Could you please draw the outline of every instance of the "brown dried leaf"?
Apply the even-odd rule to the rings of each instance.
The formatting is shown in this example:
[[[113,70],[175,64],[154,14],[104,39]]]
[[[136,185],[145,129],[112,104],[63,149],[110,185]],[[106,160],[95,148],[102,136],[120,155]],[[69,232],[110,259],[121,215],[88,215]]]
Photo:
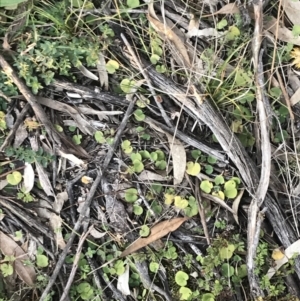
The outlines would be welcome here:
[[[300,88],[298,88],[295,93],[294,93],[290,99],[290,102],[292,106],[293,106],[300,101]]]
[[[300,46],[300,37],[295,37],[292,32],[292,31],[287,28],[280,23],[279,23],[277,36],[279,40],[290,43]],[[269,17],[268,15],[268,19],[264,22],[264,29],[270,32],[275,36],[276,36],[277,30],[277,22],[281,22],[280,21],[273,17]]]
[[[229,14],[240,13],[240,11],[237,5],[235,4],[237,3],[230,3],[228,4],[227,4],[221,8],[221,9],[214,13],[214,15],[219,14]]]
[[[34,285],[36,278],[36,274],[34,269],[32,266],[24,265],[24,261],[29,259],[28,255],[27,255],[21,247],[12,239],[11,238],[0,231],[0,249],[3,255],[12,256],[13,256],[17,259],[14,262],[14,267],[15,271],[18,275],[27,285],[32,286]]]
[[[299,23],[300,6],[300,2],[299,1],[287,0],[282,0],[282,5],[283,9],[290,20],[294,25]]]
[[[181,55],[186,67],[190,67],[191,65],[187,50],[184,44],[181,40],[173,31],[170,27],[165,24],[161,23],[160,21],[153,18],[148,14],[147,17],[149,21],[155,30],[159,33],[164,35],[169,41],[173,42],[173,43]]]
[[[163,181],[167,181],[171,180],[167,177],[148,170],[144,170],[137,176],[139,181],[143,182],[144,181],[156,181],[158,182]]]
[[[125,250],[121,253],[120,257],[124,257],[135,252],[140,249],[161,238],[174,231],[180,227],[182,223],[184,223],[189,218],[186,217],[182,218],[176,218],[158,223],[152,228],[151,229],[151,233],[148,237],[144,238],[140,238],[135,241]]]

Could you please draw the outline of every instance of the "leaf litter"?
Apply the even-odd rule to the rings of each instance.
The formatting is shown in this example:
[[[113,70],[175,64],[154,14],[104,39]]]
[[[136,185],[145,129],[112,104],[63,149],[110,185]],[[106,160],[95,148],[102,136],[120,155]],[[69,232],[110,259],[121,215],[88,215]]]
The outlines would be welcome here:
[[[85,28],[80,29],[77,22],[72,40],[76,48],[73,52],[72,70],[60,70],[65,79],[58,78],[58,71],[40,72],[51,67],[51,61],[47,61],[26,78],[27,87],[23,83],[20,61],[13,65],[14,73],[4,57],[0,57],[1,66],[21,95],[4,95],[4,100],[13,97],[12,107],[8,111],[1,104],[0,127],[4,136],[10,133],[4,145],[14,147],[14,153],[3,154],[2,161],[11,160],[1,169],[0,248],[2,256],[15,256],[14,271],[28,287],[36,284],[36,272],[31,265],[22,265],[20,258],[30,261],[40,273],[40,267],[25,253],[20,244],[9,237],[22,230],[39,245],[44,247],[54,269],[63,273],[69,281],[63,291],[67,294],[81,271],[77,261],[66,263],[67,270],[71,263],[74,274],[66,274],[62,266],[67,254],[81,256],[92,272],[73,290],[79,299],[95,298],[95,287],[105,293],[107,287],[120,301],[141,289],[150,288],[167,300],[185,300],[184,292],[189,296],[198,289],[192,285],[177,290],[176,295],[153,284],[159,276],[161,281],[169,281],[164,275],[183,269],[190,275],[204,275],[196,260],[189,269],[187,257],[198,258],[205,269],[207,251],[216,241],[228,246],[219,249],[231,250],[220,270],[231,282],[229,271],[237,278],[243,268],[238,262],[233,269],[230,256],[259,228],[264,217],[254,205],[260,166],[260,147],[257,141],[251,144],[251,139],[259,139],[260,129],[251,117],[259,100],[257,87],[264,86],[272,103],[271,109],[284,129],[270,127],[272,143],[292,143],[291,136],[295,129],[289,129],[282,95],[290,95],[290,105],[297,111],[299,86],[291,78],[297,77],[299,34],[298,22],[299,2],[283,0],[277,9],[285,14],[286,19],[280,18],[266,9],[259,14],[257,2],[253,7],[231,2],[226,4],[205,1],[197,8],[167,1],[163,4],[147,3],[147,9],[138,1],[127,1],[128,8],[120,14],[120,3],[110,3],[104,10],[107,18],[103,21],[86,19],[87,8],[97,8],[93,0],[83,4],[78,3],[65,10],[74,13],[78,7]],[[297,230],[290,229],[289,223],[296,224],[297,214],[293,207],[293,200],[282,202],[268,195],[265,200],[268,221],[278,236],[271,243],[283,245],[286,251],[273,256],[275,263],[267,275],[270,279],[297,251]],[[276,48],[285,65],[293,64],[287,87],[284,71],[270,75],[270,86],[259,78],[249,59],[257,54],[254,46],[252,55],[246,45],[259,36],[250,24],[247,35],[242,24],[248,15],[267,41],[264,49],[262,70],[268,72],[274,67],[269,65],[271,43]],[[24,46],[19,54],[13,39],[15,34],[11,25],[3,38],[5,49],[18,59],[20,53],[24,60],[41,62],[39,55],[63,40],[66,44],[58,47],[61,56],[66,55],[63,50],[72,48],[67,38],[41,41],[43,49],[39,50],[40,44],[29,36],[17,36]],[[240,178],[237,195],[232,202],[225,198],[222,184],[214,185],[214,177],[222,175],[227,182],[231,174]],[[269,184],[275,195],[291,195],[296,183],[280,174],[281,180],[291,183],[291,192],[277,182]],[[194,195],[201,197],[201,222],[205,223],[206,241],[192,232],[199,224],[198,201]],[[50,281],[42,288],[41,299],[48,295],[55,285],[62,285],[56,280],[58,273],[49,270]],[[248,298],[261,298],[253,294],[261,291],[247,266],[250,289]],[[232,160],[225,163],[207,157],[207,149],[223,158],[225,153]],[[210,182],[212,191],[208,194],[198,190],[203,179]],[[239,126],[233,134],[228,125],[234,120],[233,116],[239,116]],[[223,292],[230,291],[230,299],[237,292],[222,282]],[[140,227],[150,227],[150,236],[141,237]],[[187,161],[202,173],[186,171]],[[128,140],[132,146],[125,152],[119,145]],[[41,27],[37,29],[39,36],[44,39],[48,34]],[[245,229],[245,217],[250,203],[248,221],[251,228]],[[22,147],[29,145],[33,152],[28,155]],[[274,59],[275,68],[281,68],[282,61]],[[217,271],[209,283],[221,279]],[[236,258],[253,247],[246,245]],[[200,152],[198,156],[190,155],[194,147]],[[57,60],[54,49],[47,57]],[[296,260],[295,273],[300,276],[300,268]],[[20,11],[31,13],[24,3]],[[156,256],[150,256],[146,246],[150,247]],[[90,44],[86,52],[83,36]],[[127,190],[134,194],[134,202],[129,198]],[[174,262],[174,271],[169,267],[168,260]],[[290,208],[292,219],[284,216]],[[239,243],[233,239],[240,230]],[[98,37],[94,49],[92,36]],[[211,295],[200,288],[200,294]],[[143,262],[138,261],[138,256],[144,256]],[[25,99],[33,109],[23,104]],[[257,25],[263,19],[263,28]],[[54,79],[45,79],[53,73]],[[257,164],[252,163],[255,153]],[[7,173],[11,181],[4,180]],[[59,289],[54,298],[59,299]],[[94,273],[100,265],[99,274]],[[159,274],[155,269],[159,264]],[[266,270],[267,264],[260,268]]]

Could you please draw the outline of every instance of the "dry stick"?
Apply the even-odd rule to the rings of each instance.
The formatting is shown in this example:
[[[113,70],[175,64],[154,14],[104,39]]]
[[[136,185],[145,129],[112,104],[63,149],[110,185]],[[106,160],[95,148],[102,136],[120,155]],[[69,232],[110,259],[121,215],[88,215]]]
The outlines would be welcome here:
[[[61,140],[59,136],[54,128],[52,123],[50,122],[45,113],[42,107],[37,101],[35,97],[28,88],[20,79],[2,55],[0,55],[0,64],[4,71],[7,76],[12,79],[12,80],[22,94],[30,105],[34,111],[34,112],[40,123],[44,125],[46,130],[48,134],[57,145],[59,148],[61,145]]]
[[[275,63],[275,59],[277,51],[277,47],[278,35],[279,28],[280,16],[281,12],[282,0],[280,0],[278,7],[277,20],[276,27],[276,31],[274,47],[272,60],[271,71],[270,69],[271,79],[273,76],[273,72]],[[269,84],[269,88],[270,88],[271,82],[270,80]]]
[[[286,90],[285,86],[281,77],[279,73],[277,67],[276,69],[276,73],[279,84],[284,97],[285,102],[289,112],[290,117],[292,121],[293,123],[294,121],[294,116],[293,112],[291,108],[290,98]]]
[[[159,100],[153,87],[150,79],[147,73],[142,66],[131,46],[124,35],[121,32],[121,37],[123,40],[130,54],[134,60],[137,65],[139,70],[147,82],[149,89],[152,95],[155,100],[158,107],[166,123],[169,127],[173,127],[173,126],[168,117],[164,109]]]
[[[44,301],[46,298],[50,290],[54,284],[57,277],[64,262],[69,250],[72,245],[77,233],[81,226],[83,222],[88,208],[89,208],[94,195],[101,181],[103,174],[107,168],[113,156],[115,150],[121,137],[122,133],[124,130],[133,108],[135,102],[131,102],[128,107],[121,124],[115,137],[115,141],[113,145],[110,149],[103,164],[102,170],[103,171],[99,170],[98,174],[92,186],[80,213],[79,217],[75,225],[68,241],[65,247],[60,256],[52,275],[49,280],[48,284],[43,293],[39,301]]]
[[[28,102],[24,107],[21,112],[17,117],[17,118],[13,127],[10,131],[8,135],[6,137],[3,143],[0,148],[0,151],[3,151],[11,142],[14,137],[14,136],[30,108],[30,104]]]
[[[75,178],[74,177],[71,181],[67,181],[66,186],[66,190],[68,194],[69,202],[70,202],[71,218],[74,225],[76,222],[75,218],[76,216],[75,203],[73,191],[73,185],[79,181],[86,173],[85,171],[78,173]]]
[[[256,90],[257,108],[259,116],[261,136],[262,163],[260,179],[257,190],[254,197],[251,202],[248,213],[248,225],[247,242],[248,246],[247,257],[247,270],[251,294],[254,299],[265,295],[263,291],[260,287],[258,279],[254,272],[255,267],[254,260],[258,243],[258,239],[256,239],[256,233],[259,232],[261,223],[257,220],[260,205],[263,203],[268,189],[271,169],[271,150],[268,127],[268,121],[263,99],[264,98],[263,85],[263,71],[260,57],[260,53],[262,30],[262,0],[257,0],[253,2],[255,21],[254,35],[252,43],[254,67],[255,74]]]
[[[196,178],[195,185],[195,195],[197,199],[198,203],[199,213],[201,222],[207,242],[208,245],[211,245],[210,236],[209,238],[209,233],[206,221],[205,212],[202,199],[201,194],[199,190],[199,180],[200,179]]]
[[[92,229],[92,227],[90,227],[89,230],[82,234],[79,241],[77,248],[76,254],[74,260],[71,272],[70,273],[69,278],[67,284],[66,284],[62,295],[60,299],[60,301],[64,301],[68,294],[77,270],[78,268],[78,263],[80,259],[81,252],[83,247],[83,245],[87,237],[91,231]]]
[[[83,207],[79,215],[79,217],[75,225],[67,243],[64,249],[60,255],[59,259],[56,265],[52,275],[50,278],[48,283],[41,297],[40,296],[40,301],[46,300],[47,296],[55,282],[58,275],[68,253],[70,248],[72,245],[74,240],[77,235],[77,233],[80,228],[85,217],[85,214],[90,206],[91,202],[96,191],[100,183],[102,176],[102,172],[99,170],[98,174],[90,190]]]

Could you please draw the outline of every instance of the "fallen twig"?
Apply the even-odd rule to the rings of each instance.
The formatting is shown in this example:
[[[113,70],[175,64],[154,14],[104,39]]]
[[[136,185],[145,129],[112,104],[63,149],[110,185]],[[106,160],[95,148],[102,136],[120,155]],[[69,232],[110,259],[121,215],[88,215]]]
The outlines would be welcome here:
[[[260,52],[262,32],[262,19],[263,15],[262,10],[262,0],[253,1],[255,20],[254,36],[252,44],[256,89],[256,100],[258,113],[259,117],[262,161],[260,180],[255,195],[252,200],[248,212],[248,226],[247,241],[248,245],[247,258],[247,270],[251,294],[254,299],[264,296],[264,292],[260,287],[258,279],[254,272],[255,267],[254,260],[258,243],[257,233],[260,229],[260,220],[257,221],[259,209],[265,198],[269,185],[271,166],[271,149],[269,136],[268,119],[264,105],[263,76],[262,64],[260,57]]]

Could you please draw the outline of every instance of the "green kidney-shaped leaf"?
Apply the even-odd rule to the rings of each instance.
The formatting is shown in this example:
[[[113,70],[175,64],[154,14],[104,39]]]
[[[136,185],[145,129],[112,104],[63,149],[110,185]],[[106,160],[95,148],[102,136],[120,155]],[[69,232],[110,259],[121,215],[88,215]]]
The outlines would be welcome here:
[[[134,188],[130,188],[126,190],[125,191],[125,200],[128,202],[135,202],[138,198],[138,193],[136,189]]]
[[[150,229],[147,225],[143,225],[140,230],[139,233],[141,237],[147,237],[150,233]]]
[[[231,180],[227,181],[224,185],[225,190],[231,190],[236,188],[236,182],[234,180]]]
[[[217,161],[217,159],[215,157],[211,156],[209,156],[207,160],[207,162],[211,164],[215,164]]]
[[[233,244],[229,244],[227,247],[223,247],[219,249],[219,254],[221,259],[223,260],[227,259],[226,260],[230,259],[233,255],[234,249],[235,251],[235,246]]]
[[[213,185],[210,181],[206,180],[202,181],[200,185],[200,189],[206,193],[210,193],[213,187]]]
[[[9,184],[13,185],[17,185],[21,182],[22,178],[22,176],[20,172],[16,171],[15,171],[10,174],[6,176],[6,179]]]
[[[99,143],[102,144],[106,142],[106,140],[104,136],[102,131],[96,131],[94,135],[95,140]]]
[[[134,116],[137,121],[143,121],[145,118],[145,116],[142,110],[140,109],[138,109],[134,111]]]
[[[150,271],[154,273],[156,273],[158,271],[159,267],[159,263],[153,262],[151,262],[149,266]]]
[[[127,0],[127,6],[130,8],[135,8],[139,6],[140,6],[140,1],[138,0]]]
[[[138,205],[134,205],[133,208],[133,210],[134,214],[139,216],[140,215],[143,213],[143,208],[142,207]]]
[[[160,160],[162,161],[157,161],[155,162],[155,166],[160,170],[165,170],[167,165],[167,162],[164,160]]]
[[[120,88],[121,88],[123,92],[127,94],[131,93],[133,92],[131,92],[136,85],[136,82],[132,80],[127,79],[123,79],[120,84]]]
[[[133,163],[135,160],[142,161],[142,157],[140,153],[133,153],[133,155],[132,153],[130,157]]]
[[[224,184],[225,180],[224,182],[224,177],[221,175],[219,175],[215,177],[215,184],[218,185]]]
[[[48,257],[42,254],[37,254],[36,256],[36,260],[37,266],[43,268],[43,267],[47,267],[49,263]]]
[[[240,30],[235,26],[230,26],[228,31],[226,35],[226,39],[229,41],[235,40],[240,34]]]
[[[215,300],[215,296],[211,293],[206,293],[202,295],[201,301],[213,301]]]
[[[144,150],[140,151],[139,152],[139,153],[142,157],[144,159],[150,159],[150,153],[148,151]]]
[[[137,160],[134,160],[133,163],[133,167],[135,172],[138,173],[142,172],[144,169],[144,165],[141,161]]]
[[[181,209],[185,209],[188,205],[189,204],[187,200],[182,198],[179,196],[175,196],[174,200],[174,204],[177,208]]]
[[[194,176],[198,175],[200,173],[201,169],[201,165],[198,163],[197,162],[195,163],[191,161],[189,162],[187,162],[186,166],[186,170],[187,174]]]
[[[237,189],[234,188],[234,189],[227,190],[227,188],[224,192],[225,196],[230,199],[232,199],[236,198],[238,192]]]
[[[213,167],[211,165],[207,164],[206,166],[205,164],[205,170],[206,174],[210,174],[209,175],[213,173]]]
[[[109,60],[106,64],[106,69],[109,74],[111,74],[115,73],[116,70],[119,69],[119,63],[117,61],[113,60]]]
[[[187,281],[189,278],[188,274],[182,271],[178,271],[175,276],[175,282],[180,286],[186,286],[187,282]]]
[[[190,300],[188,299],[192,296],[192,292],[189,288],[185,287],[181,287],[179,291],[180,295],[180,300]]]
[[[221,269],[222,275],[227,278],[232,276],[233,274],[234,276],[234,268],[230,265],[228,263],[224,263],[223,265],[222,263]]]
[[[239,268],[238,266],[236,273],[239,278],[243,278],[247,276],[247,268],[246,264],[242,264]]]

